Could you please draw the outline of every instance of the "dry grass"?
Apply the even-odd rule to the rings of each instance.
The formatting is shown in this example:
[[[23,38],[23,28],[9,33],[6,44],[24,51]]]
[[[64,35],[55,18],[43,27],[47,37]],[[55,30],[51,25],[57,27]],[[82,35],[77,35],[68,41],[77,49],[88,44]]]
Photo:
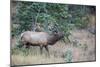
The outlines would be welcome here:
[[[12,61],[12,65],[25,65],[29,64],[27,65],[32,64],[41,64],[54,63],[59,63],[64,62],[64,59],[62,58],[57,57],[57,58],[53,56],[50,56],[50,58],[46,57],[43,55],[42,56],[40,55],[35,56],[33,55],[34,56],[30,55],[26,56],[18,55],[12,55],[12,59],[15,59],[13,60]]]
[[[55,44],[56,45],[50,46],[49,45],[50,55],[51,56],[47,56],[46,53],[46,52],[44,49],[43,52],[44,52],[41,56],[40,52],[39,47],[30,47],[32,48],[23,52],[22,48],[21,50],[17,49],[12,49],[12,53],[13,52],[11,56],[12,65],[20,65],[35,64],[40,64],[55,63],[59,63],[68,62],[72,62],[87,61],[94,61],[95,59],[95,35],[94,35],[89,32],[85,30],[75,30],[71,32],[73,34],[69,37],[71,41],[71,43],[66,43],[65,45],[65,43],[60,41]]]

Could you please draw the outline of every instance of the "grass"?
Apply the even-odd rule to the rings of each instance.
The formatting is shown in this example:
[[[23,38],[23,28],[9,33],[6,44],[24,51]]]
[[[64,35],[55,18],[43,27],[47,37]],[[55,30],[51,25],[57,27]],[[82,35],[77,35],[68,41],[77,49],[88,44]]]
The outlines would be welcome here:
[[[51,52],[52,55],[48,56],[46,55],[46,51],[43,51],[45,52],[41,55],[39,50],[37,49],[29,49],[28,51],[24,50],[24,52],[21,48],[21,50],[17,49],[12,49],[13,52],[12,53],[11,60],[12,58],[12,65],[21,65],[34,64],[39,64],[52,63],[58,63],[65,62],[63,57],[62,59],[59,55],[59,58],[58,56],[54,56],[56,55]]]
[[[52,58],[45,58],[45,56],[43,54],[42,56],[40,55],[34,56],[30,55],[26,56],[20,55],[13,55],[12,58],[13,59],[15,60],[12,60],[12,65],[21,65],[34,64],[41,64],[54,63],[59,63],[64,62],[62,58],[56,58],[53,56],[50,57]],[[46,61],[47,61],[47,62],[46,63]]]
[[[65,62],[67,63],[72,62],[87,61],[94,61],[95,59],[95,35],[91,34],[87,31],[83,30],[84,31],[80,30],[78,30],[70,32],[72,33],[71,37],[69,37],[71,41],[74,41],[71,43],[65,43],[61,41],[57,42],[55,45],[49,46],[50,56],[46,55],[47,51],[46,53],[45,49],[43,49],[43,53],[41,56],[40,51],[40,50],[38,46],[36,47],[31,47],[30,49],[20,48],[17,47],[16,49],[16,47],[11,49],[11,64],[14,65],[25,65],[29,64],[27,65],[32,64],[41,64],[56,63],[61,63]]]

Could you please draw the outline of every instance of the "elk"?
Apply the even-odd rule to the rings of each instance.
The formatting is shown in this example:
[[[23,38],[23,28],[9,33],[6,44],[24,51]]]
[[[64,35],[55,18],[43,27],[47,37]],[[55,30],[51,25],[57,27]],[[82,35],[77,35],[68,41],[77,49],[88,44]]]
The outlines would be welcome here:
[[[35,32],[31,31],[27,31],[21,34],[21,40],[22,44],[26,46],[26,48],[29,48],[31,46],[39,46],[40,48],[41,55],[42,53],[43,46],[45,49],[48,53],[49,55],[48,45],[53,45],[62,38],[64,37],[64,34],[61,32],[54,33],[50,34],[46,32]]]

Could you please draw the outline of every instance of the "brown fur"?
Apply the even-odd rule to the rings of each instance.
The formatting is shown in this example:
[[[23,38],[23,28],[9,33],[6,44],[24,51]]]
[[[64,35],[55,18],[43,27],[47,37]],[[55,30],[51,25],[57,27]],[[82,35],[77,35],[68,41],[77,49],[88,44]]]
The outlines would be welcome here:
[[[62,38],[63,38],[63,33],[60,32],[56,33],[49,34],[45,32],[37,32],[27,31],[21,34],[21,40],[24,46],[25,44],[27,48],[31,45],[32,46],[40,46],[41,54],[42,52],[42,48],[45,47],[45,48],[49,53],[48,47],[46,46],[51,45],[53,45]]]

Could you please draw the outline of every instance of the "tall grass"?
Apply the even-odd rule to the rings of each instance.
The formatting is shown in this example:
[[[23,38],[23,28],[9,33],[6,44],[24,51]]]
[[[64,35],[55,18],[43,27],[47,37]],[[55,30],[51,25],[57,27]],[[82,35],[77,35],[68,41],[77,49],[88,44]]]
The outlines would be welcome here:
[[[95,36],[86,31],[81,31],[77,30],[79,31],[75,31],[71,34],[74,36],[71,36],[76,38],[74,39],[75,38],[69,39],[73,42],[71,43],[66,43],[62,41],[57,42],[55,45],[50,46],[50,45],[48,46],[49,50],[50,56],[47,55],[47,52],[44,48],[43,50],[43,54],[40,53],[40,49],[38,45],[37,47],[35,46],[36,47],[31,46],[30,49],[27,49],[23,47],[22,48],[18,46],[18,43],[17,43],[17,47],[16,45],[15,48],[11,48],[11,62],[12,60],[11,64],[14,65],[25,65],[29,64],[27,65],[32,64],[42,64],[55,63],[59,63],[68,62],[66,63],[72,62],[87,61],[94,61],[95,59]],[[91,35],[89,38],[88,35]],[[18,42],[18,41],[15,41],[17,42]]]

